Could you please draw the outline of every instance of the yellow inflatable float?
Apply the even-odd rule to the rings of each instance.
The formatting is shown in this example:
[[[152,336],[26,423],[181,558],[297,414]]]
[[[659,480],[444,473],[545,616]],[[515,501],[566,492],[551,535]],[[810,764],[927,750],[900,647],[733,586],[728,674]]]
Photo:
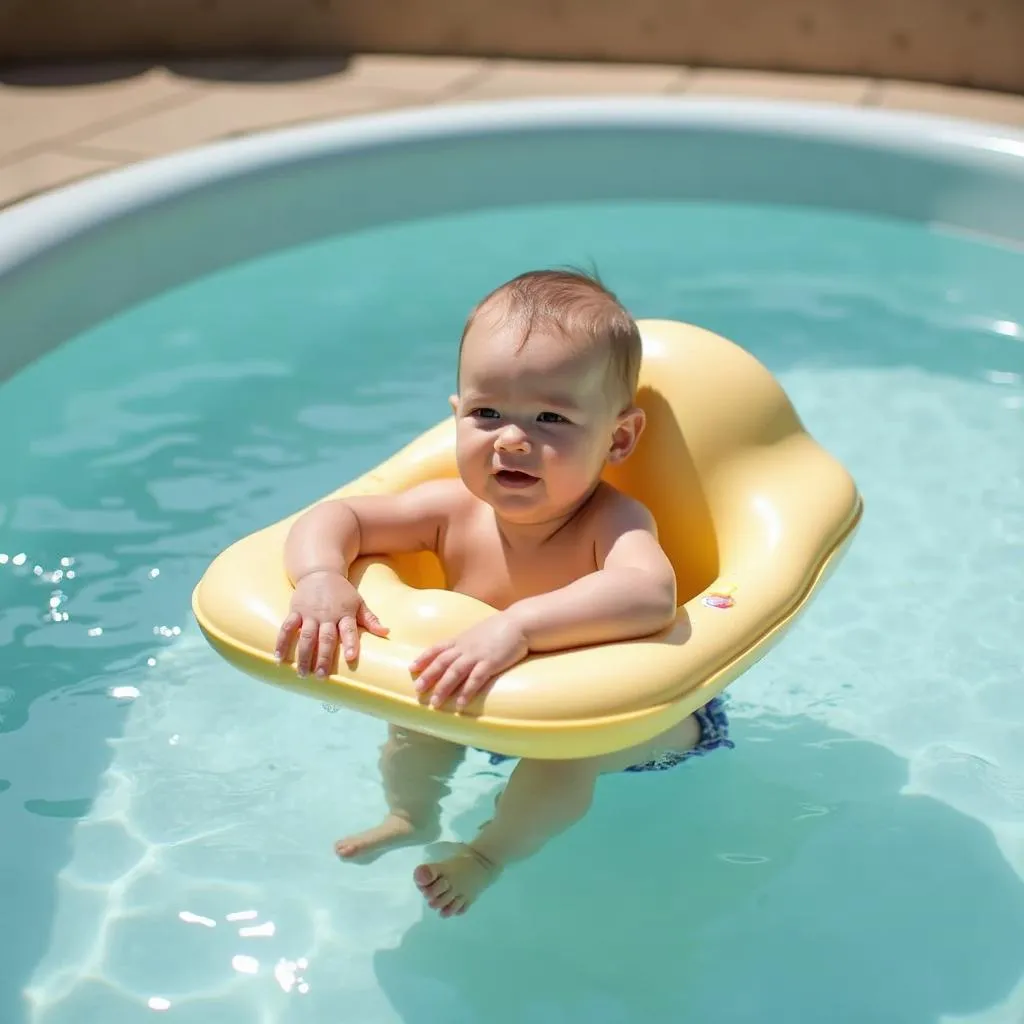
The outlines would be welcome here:
[[[639,321],[644,347],[638,401],[647,413],[647,427],[633,456],[606,474],[612,484],[644,502],[656,518],[662,543],[675,569],[681,603],[671,628],[647,638],[530,657],[497,678],[465,712],[430,708],[416,694],[408,665],[423,648],[457,634],[494,611],[474,599],[445,590],[442,570],[433,553],[359,560],[351,578],[391,630],[388,639],[363,634],[359,661],[324,679],[298,676],[293,666],[275,662],[274,643],[292,591],[283,565],[283,546],[290,525],[303,511],[236,542],[214,560],[193,593],[193,612],[208,641],[228,661],[253,677],[437,736],[502,753],[540,758],[574,758],[611,752],[651,739],[708,701],[767,652],[780,639],[838,561],[861,519],[862,501],[848,472],[808,435],[778,382],[752,355],[722,337],[680,322]],[[429,479],[456,476],[453,421],[434,427],[373,470],[327,497],[397,492]]]

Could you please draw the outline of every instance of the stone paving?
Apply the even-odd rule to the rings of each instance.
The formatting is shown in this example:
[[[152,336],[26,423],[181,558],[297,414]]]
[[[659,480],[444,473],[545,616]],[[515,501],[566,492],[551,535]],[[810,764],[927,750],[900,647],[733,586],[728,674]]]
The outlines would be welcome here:
[[[593,64],[452,58],[357,55],[349,58],[195,60],[156,64],[123,62],[0,69],[0,207],[92,174],[218,139],[293,124],[406,107],[518,97],[605,95],[682,95],[797,100],[923,111],[1024,127],[1024,96],[855,77],[806,75],[654,65]]]

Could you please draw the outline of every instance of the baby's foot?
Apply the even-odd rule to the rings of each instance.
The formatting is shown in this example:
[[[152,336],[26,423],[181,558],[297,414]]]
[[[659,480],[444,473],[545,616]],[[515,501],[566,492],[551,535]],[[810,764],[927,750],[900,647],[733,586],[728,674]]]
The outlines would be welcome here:
[[[390,813],[380,824],[375,827],[341,839],[335,844],[335,851],[339,857],[348,860],[360,858],[372,859],[390,850],[405,846],[432,843],[440,832],[438,826],[418,827],[406,818]]]
[[[414,880],[429,905],[444,917],[462,914],[497,877],[501,869],[469,844],[458,844],[452,856],[437,862],[421,864],[414,870]]]

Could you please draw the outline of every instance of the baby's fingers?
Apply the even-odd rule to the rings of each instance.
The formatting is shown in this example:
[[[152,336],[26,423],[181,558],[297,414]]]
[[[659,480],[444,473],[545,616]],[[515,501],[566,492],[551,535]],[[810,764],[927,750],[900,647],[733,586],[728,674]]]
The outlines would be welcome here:
[[[422,695],[432,689],[442,678],[459,656],[459,652],[449,647],[444,647],[437,652],[419,674],[416,686],[417,693]]]
[[[296,654],[296,667],[299,675],[305,675],[312,669],[319,629],[319,622],[314,618],[304,618],[300,629]]]
[[[410,671],[414,674],[422,673],[441,655],[452,648],[450,642],[436,644],[425,650],[414,659],[410,666]],[[417,689],[425,689],[425,686]]]
[[[333,663],[338,643],[338,629],[335,623],[328,621],[321,623],[318,636],[318,646],[316,664],[316,676],[323,678],[330,673]]]
[[[352,616],[346,616],[340,620],[341,641],[344,655],[347,661],[351,662],[356,659],[359,649],[359,637],[356,619]]]
[[[386,637],[390,629],[383,625],[375,614],[364,604],[360,608],[357,615],[357,623],[371,633],[380,637]]]
[[[295,635],[302,621],[301,615],[293,611],[288,614],[281,626],[275,644],[275,656],[278,661],[288,659]]]
[[[480,661],[473,667],[458,693],[456,701],[456,709],[460,711],[466,708],[470,703],[484,688],[494,675],[493,667],[488,661]]]
[[[472,663],[465,658],[456,656],[435,685],[430,701],[430,707],[435,708],[441,707],[450,696],[460,689],[472,667]]]

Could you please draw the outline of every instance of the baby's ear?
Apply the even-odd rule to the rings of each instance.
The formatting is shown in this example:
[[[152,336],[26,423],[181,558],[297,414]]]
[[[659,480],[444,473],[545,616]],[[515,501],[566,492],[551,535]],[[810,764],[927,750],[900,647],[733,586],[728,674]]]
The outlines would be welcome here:
[[[449,398],[449,403],[452,410],[453,415],[457,415],[458,405],[458,395],[451,395]]]
[[[612,441],[607,458],[607,462],[614,463],[621,462],[631,454],[645,427],[646,419],[644,411],[638,407],[632,407],[621,413],[612,437]]]

